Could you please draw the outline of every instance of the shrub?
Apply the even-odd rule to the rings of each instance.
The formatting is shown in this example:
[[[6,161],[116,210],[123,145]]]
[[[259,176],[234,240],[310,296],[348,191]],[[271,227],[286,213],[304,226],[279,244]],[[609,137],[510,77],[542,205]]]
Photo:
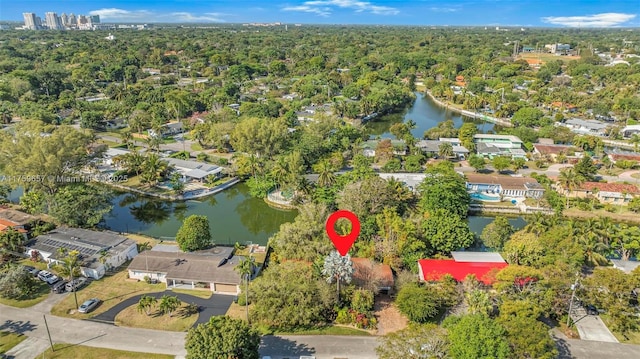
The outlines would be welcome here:
[[[436,316],[438,312],[437,298],[435,298],[432,292],[417,284],[407,284],[402,288],[398,294],[396,302],[400,311],[405,315],[413,322],[424,323]]]
[[[373,310],[374,304],[374,294],[370,290],[360,289],[355,291],[353,295],[351,304],[351,308],[357,311],[362,313],[366,313]]]
[[[151,283],[151,278],[148,276],[144,276],[144,278],[143,278],[146,283],[149,284]]]

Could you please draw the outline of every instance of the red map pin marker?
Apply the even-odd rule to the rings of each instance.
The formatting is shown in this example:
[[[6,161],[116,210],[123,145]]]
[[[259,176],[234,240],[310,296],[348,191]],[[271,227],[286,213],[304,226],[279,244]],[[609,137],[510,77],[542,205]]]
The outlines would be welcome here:
[[[330,215],[326,223],[326,230],[327,234],[342,257],[345,256],[348,252],[356,240],[360,232],[360,222],[355,214],[346,210],[339,210]],[[350,233],[344,236],[339,235],[335,230],[334,225],[340,218],[344,218],[350,221],[352,225],[352,229]]]

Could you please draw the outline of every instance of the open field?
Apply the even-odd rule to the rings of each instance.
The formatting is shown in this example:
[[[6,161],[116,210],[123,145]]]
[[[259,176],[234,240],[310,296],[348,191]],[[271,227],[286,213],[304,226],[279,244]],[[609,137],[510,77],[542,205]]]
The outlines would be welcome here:
[[[125,351],[101,348],[97,348],[78,345],[66,344],[55,344],[54,346],[55,352],[51,352],[50,348],[37,357],[42,358],[51,359],[56,358],[65,359],[72,358],[95,359],[172,359],[175,357],[171,355],[144,353]]]
[[[602,209],[593,211],[583,211],[576,208],[569,208],[571,209],[563,210],[563,214],[568,217],[581,218],[593,218],[608,217],[616,221],[628,222],[633,223],[640,223],[640,216],[636,213],[634,213],[625,208],[622,208],[622,212],[617,211],[615,212],[609,212]]]
[[[611,332],[616,338],[620,343],[631,344],[636,344],[636,345],[640,344],[640,332],[636,331],[634,331],[628,334],[627,339],[621,334],[617,332],[613,331],[611,331]],[[610,327],[609,322],[610,318],[605,314],[601,314],[600,317],[605,324],[609,327]]]
[[[578,56],[558,56],[554,54],[548,53],[522,53],[518,55],[518,59],[537,59],[542,61],[543,63],[554,60],[558,60],[566,62],[573,60],[578,60],[582,57]]]
[[[167,314],[163,314],[159,311],[151,308],[149,316],[144,312],[138,312],[136,304],[125,309],[118,314],[115,319],[115,324],[120,326],[160,330],[171,331],[186,331],[191,328],[198,318],[198,314],[192,315],[188,315],[184,314],[184,304],[180,309],[176,310],[172,317]]]

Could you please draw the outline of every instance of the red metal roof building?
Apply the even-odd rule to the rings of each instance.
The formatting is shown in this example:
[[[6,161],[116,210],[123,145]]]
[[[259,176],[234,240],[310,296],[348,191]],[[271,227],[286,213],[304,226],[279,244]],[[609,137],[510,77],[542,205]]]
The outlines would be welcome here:
[[[490,253],[478,253],[479,261],[469,257],[474,256],[474,252],[459,252],[466,254],[462,256],[454,254],[454,259],[449,260],[429,259],[423,259],[418,261],[419,275],[421,281],[429,281],[438,280],[443,276],[448,274],[458,281],[463,281],[469,275],[473,274],[480,281],[487,285],[491,285],[495,279],[492,274],[509,265],[496,253],[491,253],[492,256],[485,256]],[[486,257],[486,261],[482,260]]]

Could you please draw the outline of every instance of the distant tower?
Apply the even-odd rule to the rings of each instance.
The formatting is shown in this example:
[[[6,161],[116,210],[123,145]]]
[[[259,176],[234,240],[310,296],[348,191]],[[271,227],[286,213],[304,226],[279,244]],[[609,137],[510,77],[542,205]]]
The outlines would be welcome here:
[[[89,23],[92,24],[98,24],[100,23],[100,19],[99,15],[91,15],[89,18]]]
[[[68,25],[71,26],[77,26],[77,20],[76,16],[72,13],[71,13],[68,18]]]
[[[23,13],[25,28],[32,30],[36,30],[38,27],[37,28],[36,15],[33,13]]]
[[[45,20],[47,27],[51,30],[60,30],[63,28],[62,25],[60,17],[59,18],[55,12],[48,12],[46,13],[45,14]]]
[[[68,24],[68,20],[69,22],[68,15],[67,17],[66,13],[62,13],[61,17],[60,15],[61,22],[63,26],[67,26]]]
[[[288,31],[288,26],[289,25],[285,24],[285,31]]]

